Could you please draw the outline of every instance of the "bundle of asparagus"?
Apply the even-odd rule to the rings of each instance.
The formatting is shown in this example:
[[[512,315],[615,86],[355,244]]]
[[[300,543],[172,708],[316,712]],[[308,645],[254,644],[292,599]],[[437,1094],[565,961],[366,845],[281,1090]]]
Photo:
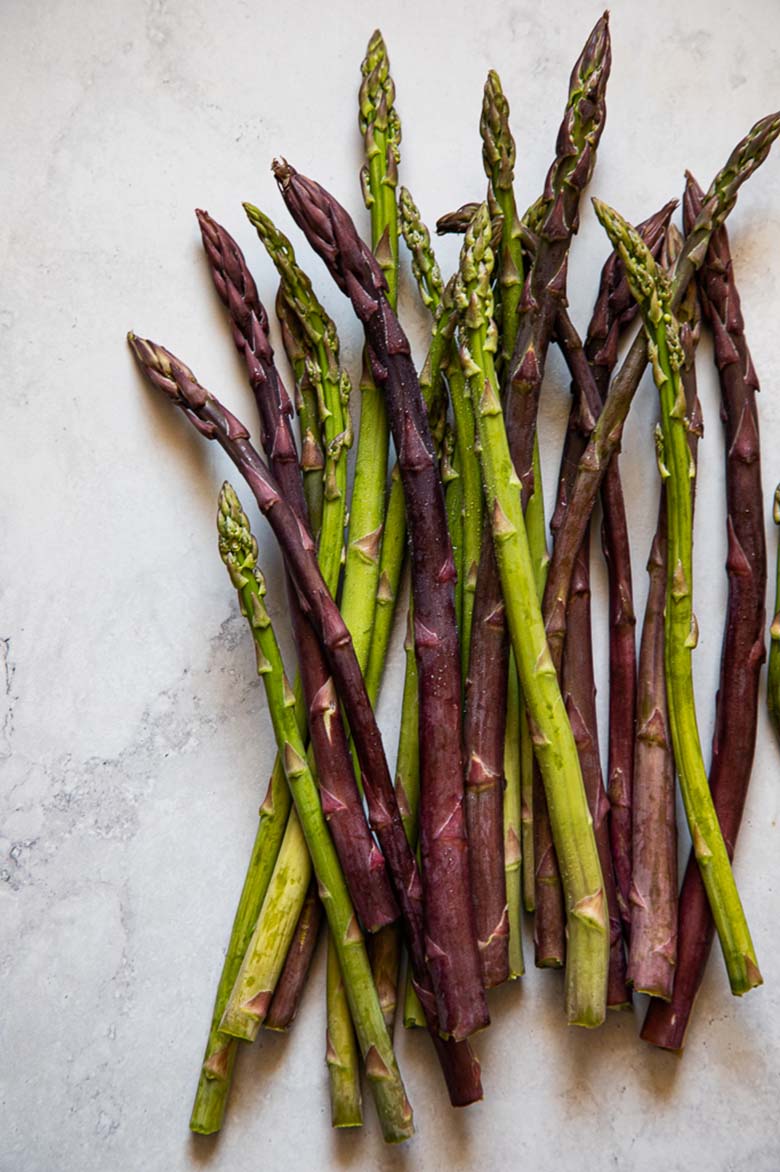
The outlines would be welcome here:
[[[338,200],[283,159],[273,167],[287,209],[351,304],[365,332],[360,425],[349,501],[350,379],[341,362],[337,331],[286,237],[262,209],[243,205],[280,277],[275,305],[294,385],[299,428],[273,352],[269,318],[245,258],[232,236],[205,211],[197,212],[206,258],[256,401],[263,458],[245,426],[166,348],[130,334],[130,345],[145,376],[231,458],[272,529],[283,555],[299,675],[290,686],[269,615],[256,542],[235,490],[223,484],[217,511],[219,549],[252,634],[278,751],[220,979],[190,1127],[205,1134],[222,1124],[239,1040],[291,1027],[302,997],[324,913],[328,931],[326,1053],[334,1127],[362,1124],[361,1075],[366,1074],[385,1140],[400,1143],[414,1130],[392,1043],[403,949],[409,962],[404,1022],[427,1026],[454,1106],[481,1099],[480,1067],[468,1039],[490,1023],[486,990],[523,974],[523,908],[532,915],[537,966],[566,968],[565,1015],[569,1023],[597,1028],[609,1008],[632,1006],[632,991],[653,997],[641,1037],[659,1046],[680,1050],[715,931],[734,993],[741,995],[762,981],[731,867],[754,751],[766,588],[755,375],[745,336],[724,224],[742,184],[765,159],[780,129],[780,115],[762,119],[736,147],[705,193],[688,176],[681,236],[671,201],[636,229],[599,199],[593,205],[612,243],[584,344],[566,308],[568,258],[605,122],[611,47],[607,14],[597,22],[574,66],[554,158],[541,195],[521,218],[517,209],[509,104],[495,70],[488,74],[479,124],[488,196],[441,217],[438,230],[465,234],[457,271],[445,283],[426,227],[408,189],[397,191],[401,131],[385,42],[374,32],[362,68],[358,117],[366,154],[360,180],[371,223],[370,247]],[[729,597],[709,780],[698,733],[690,662],[698,633],[692,605],[693,492],[701,417],[694,374],[701,317],[713,328],[725,419]],[[617,459],[623,425],[648,360],[658,389],[660,502],[638,664],[627,521]],[[549,345],[559,346],[572,376],[572,399],[547,553],[536,420]],[[600,492],[609,587],[610,689],[607,785],[599,756],[591,630],[590,524]],[[410,592],[400,736],[394,782],[374,714],[401,590],[408,543]],[[419,373],[396,309],[401,235],[432,327],[429,351]],[[678,775],[693,849],[677,902],[674,774]],[[776,617],[770,661],[770,710],[779,712]],[[618,342],[637,315],[642,324],[617,374]],[[391,435],[398,461],[387,477]]]

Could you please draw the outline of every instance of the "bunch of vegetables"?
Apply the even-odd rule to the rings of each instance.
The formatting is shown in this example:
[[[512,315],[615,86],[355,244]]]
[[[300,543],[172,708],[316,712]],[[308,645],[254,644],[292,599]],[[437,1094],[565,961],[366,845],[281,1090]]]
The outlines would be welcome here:
[[[334,1127],[362,1123],[361,1080],[365,1075],[386,1141],[406,1140],[414,1121],[391,1043],[400,995],[405,1024],[427,1028],[454,1106],[481,1099],[480,1069],[469,1038],[489,1025],[488,989],[523,975],[522,919],[532,915],[536,965],[565,968],[565,1019],[598,1028],[608,1007],[631,1006],[633,989],[652,997],[641,1037],[658,1046],[680,1050],[715,932],[734,995],[762,983],[758,963],[730,865],[754,756],[766,580],[755,375],[746,342],[725,225],[741,185],[764,160],[780,130],[780,114],[761,119],[738,144],[705,192],[687,176],[681,232],[672,222],[675,200],[634,228],[600,200],[593,203],[611,244],[584,342],[567,312],[567,258],[604,127],[611,52],[607,15],[596,23],[573,69],[554,159],[539,199],[521,216],[514,194],[515,144],[499,77],[488,74],[480,123],[487,197],[443,215],[437,228],[464,235],[458,270],[445,282],[413,197],[398,185],[401,132],[385,44],[375,32],[362,66],[358,116],[366,151],[361,183],[370,218],[370,247],[337,199],[282,159],[273,168],[287,210],[352,306],[365,331],[359,432],[353,444],[350,377],[342,364],[337,330],[284,235],[263,210],[243,205],[280,277],[274,304],[295,388],[291,402],[272,349],[268,313],[237,242],[209,214],[197,213],[208,265],[256,401],[260,452],[245,427],[171,351],[131,334],[129,343],[142,370],[204,437],[221,444],[273,531],[283,555],[298,676],[286,672],[265,601],[266,587],[248,517],[233,487],[222,486],[217,511],[219,549],[252,635],[278,750],[222,970],[190,1125],[207,1134],[222,1126],[238,1043],[293,1023],[323,920],[327,927],[327,1059]],[[691,667],[697,635],[692,558],[696,444],[702,425],[696,389],[696,346],[704,324],[713,332],[724,415],[729,591],[710,775],[697,728]],[[659,521],[648,562],[650,586],[637,659],[629,539],[618,460],[622,427],[648,361],[658,390]],[[560,347],[572,378],[572,397],[548,550],[536,420],[550,345]],[[600,496],[609,587],[610,653],[609,756],[605,772],[599,756],[590,614],[590,522]],[[374,714],[405,575],[409,581],[406,672],[394,779]],[[401,236],[431,325],[430,347],[419,372],[396,310]],[[678,897],[675,775],[679,781],[693,849]],[[779,712],[776,618],[769,695],[774,716]],[[619,366],[619,342],[638,318],[637,334]],[[346,463],[354,447],[351,500]]]

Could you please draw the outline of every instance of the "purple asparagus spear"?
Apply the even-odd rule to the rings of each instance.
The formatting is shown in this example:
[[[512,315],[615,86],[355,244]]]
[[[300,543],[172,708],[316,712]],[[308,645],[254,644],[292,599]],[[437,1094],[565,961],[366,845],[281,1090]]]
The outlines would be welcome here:
[[[244,477],[278,541],[305,613],[319,635],[346,713],[361,768],[370,821],[384,853],[402,917],[417,989],[454,1106],[465,1106],[482,1098],[479,1065],[467,1043],[457,1043],[440,1037],[435,998],[425,961],[422,909],[422,887],[413,852],[408,844],[379,733],[349,632],[322,576],[310,533],[285,500],[271,473],[249,440],[249,433],[242,423],[201,385],[190,369],[162,346],[130,334],[127,338],[138,363],[149,382],[173,401],[202,436],[219,443]]]
[[[302,613],[293,584],[288,581],[289,604],[323,809],[355,908],[365,930],[372,933],[397,919],[398,911],[391,889],[383,857],[371,835],[355,779],[349,745],[331,675],[312,626]],[[303,525],[307,514],[296,447],[291,425],[292,405],[275,366],[267,315],[241,251],[231,236],[203,210],[197,215],[216,290],[230,314],[234,342],[245,363],[260,415],[262,444],[280,489]]]
[[[459,1040],[488,1025],[489,1016],[482,986],[470,889],[468,849],[464,810],[464,770],[461,709],[461,676],[454,601],[454,564],[438,467],[426,411],[408,341],[386,296],[386,280],[375,258],[359,236],[346,210],[318,184],[303,176],[285,162],[276,162],[273,169],[289,211],[352,304],[364,328],[375,381],[384,393],[403,486],[411,551],[415,646],[419,680],[420,759],[421,770],[420,841],[423,877],[426,960],[433,981],[441,1030]]]

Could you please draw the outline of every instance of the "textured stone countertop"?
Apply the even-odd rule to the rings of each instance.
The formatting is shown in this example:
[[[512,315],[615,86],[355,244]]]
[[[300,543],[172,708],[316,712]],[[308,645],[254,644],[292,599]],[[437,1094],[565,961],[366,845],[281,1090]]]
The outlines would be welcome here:
[[[193,208],[206,207],[234,233],[246,251],[265,301],[273,302],[276,278],[240,208],[249,198],[289,225],[268,166],[278,152],[333,190],[366,226],[358,183],[357,78],[368,35],[380,22],[389,46],[403,124],[402,174],[427,220],[484,191],[477,125],[485,72],[497,67],[511,102],[521,205],[537,196],[551,155],[571,65],[599,11],[584,0],[361,4],[225,0],[7,0],[3,8],[0,332],[2,478],[0,645],[0,1171],[5,1172],[235,1172],[246,1170],[522,1168],[543,1172],[659,1171],[774,1172],[780,1167],[779,763],[762,701],[758,754],[735,866],[766,984],[742,1001],[730,997],[719,955],[713,956],[682,1060],[639,1042],[644,1000],[594,1034],[565,1027],[559,975],[536,971],[492,998],[494,1025],[479,1041],[486,1101],[466,1113],[451,1113],[426,1038],[396,1030],[399,1058],[416,1115],[417,1137],[401,1151],[384,1149],[369,1099],[362,1134],[330,1131],[324,1059],[324,955],[318,954],[299,1019],[289,1037],[266,1036],[242,1053],[224,1132],[218,1140],[193,1139],[186,1128],[217,976],[274,748],[250,643],[215,545],[215,493],[231,467],[140,381],[124,341],[129,327],[167,344],[252,422],[251,401],[204,263]],[[592,190],[636,221],[679,191],[686,166],[705,183],[757,117],[780,105],[780,11],[773,0],[614,1],[608,120]],[[742,194],[732,218],[732,241],[750,344],[761,380],[765,503],[771,566],[776,545],[769,500],[780,471],[780,148]],[[697,501],[696,590],[701,639],[695,665],[703,740],[711,737],[725,595],[722,439],[710,340],[701,345],[701,394],[706,422]],[[629,421],[623,467],[632,533],[637,610],[645,603],[645,561],[656,516],[655,390],[646,380]],[[583,226],[573,250],[569,284],[572,315],[584,329],[606,243],[590,207],[583,204]],[[568,403],[568,382],[554,352],[542,403],[542,447],[549,506]],[[302,242],[298,251],[340,328],[351,370],[358,371],[360,339],[348,305]],[[605,576],[596,537],[594,561],[595,630],[602,740],[606,730]],[[393,755],[404,658],[399,623],[378,714]],[[286,631],[280,563],[267,529],[257,523],[273,614]],[[419,356],[427,331],[406,270],[401,305]],[[452,271],[458,243],[440,244],[442,269]]]

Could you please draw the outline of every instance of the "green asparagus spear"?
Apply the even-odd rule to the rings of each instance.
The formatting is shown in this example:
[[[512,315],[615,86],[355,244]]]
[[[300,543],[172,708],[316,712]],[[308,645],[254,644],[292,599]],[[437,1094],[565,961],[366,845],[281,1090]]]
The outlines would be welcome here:
[[[686,403],[680,375],[683,358],[676,321],[673,315],[670,283],[637,232],[610,207],[594,199],[596,213],[622,259],[631,291],[639,306],[647,337],[648,351],[661,402],[663,449],[661,457],[667,500],[668,544],[667,596],[665,618],[665,654],[670,721],[675,759],[694,849],[715,921],[733,994],[742,995],[762,980],[709,788],[697,726],[692,674],[692,653],[699,635],[692,604],[693,576],[692,485],[695,469],[688,444]]]
[[[340,968],[337,951],[329,935],[326,973],[328,1016],[326,1057],[329,1073],[331,1108],[331,1125],[336,1128],[357,1127],[362,1126],[362,1102],[358,1050],[345,987]]]
[[[402,1142],[413,1134],[412,1111],[405,1093],[372,978],[365,946],[322,811],[316,784],[306,761],[305,748],[293,714],[291,692],[287,683],[279,649],[264,602],[265,583],[256,563],[257,547],[234,491],[226,483],[221,491],[219,511],[224,556],[257,647],[258,667],[264,683],[274,730],[291,793],[318,880],[320,896],[327,915],[369,1083],[386,1142]]]
[[[566,975],[566,1011],[570,1023],[596,1027],[604,1021],[609,942],[603,881],[575,744],[546,640],[532,558],[520,500],[519,485],[509,453],[493,359],[497,344],[490,279],[493,266],[490,216],[485,203],[473,219],[464,240],[456,295],[462,314],[462,354],[471,385],[476,415],[487,510],[491,523],[513,648],[532,725],[534,748],[542,772],[566,901],[569,938]]]
[[[387,584],[380,575],[380,560],[385,524],[385,498],[389,437],[389,425],[382,395],[375,385],[366,360],[361,380],[361,412],[350,514],[341,612],[352,636],[358,661],[364,673],[368,664],[380,587],[387,594]],[[372,33],[361,68],[362,76],[359,99],[359,127],[364,137],[366,161],[361,173],[364,200],[370,212],[372,245],[388,284],[390,300],[394,305],[397,291],[398,235],[395,192],[401,133],[400,122],[394,105],[395,89],[389,70],[387,51],[380,31]],[[403,509],[399,518],[403,525]]]
[[[297,815],[292,811],[267,893],[251,939],[220,1023],[221,1032],[234,1037],[254,1042],[267,1014],[302,908],[311,874],[311,862]],[[223,524],[223,515],[220,511],[219,520]]]

